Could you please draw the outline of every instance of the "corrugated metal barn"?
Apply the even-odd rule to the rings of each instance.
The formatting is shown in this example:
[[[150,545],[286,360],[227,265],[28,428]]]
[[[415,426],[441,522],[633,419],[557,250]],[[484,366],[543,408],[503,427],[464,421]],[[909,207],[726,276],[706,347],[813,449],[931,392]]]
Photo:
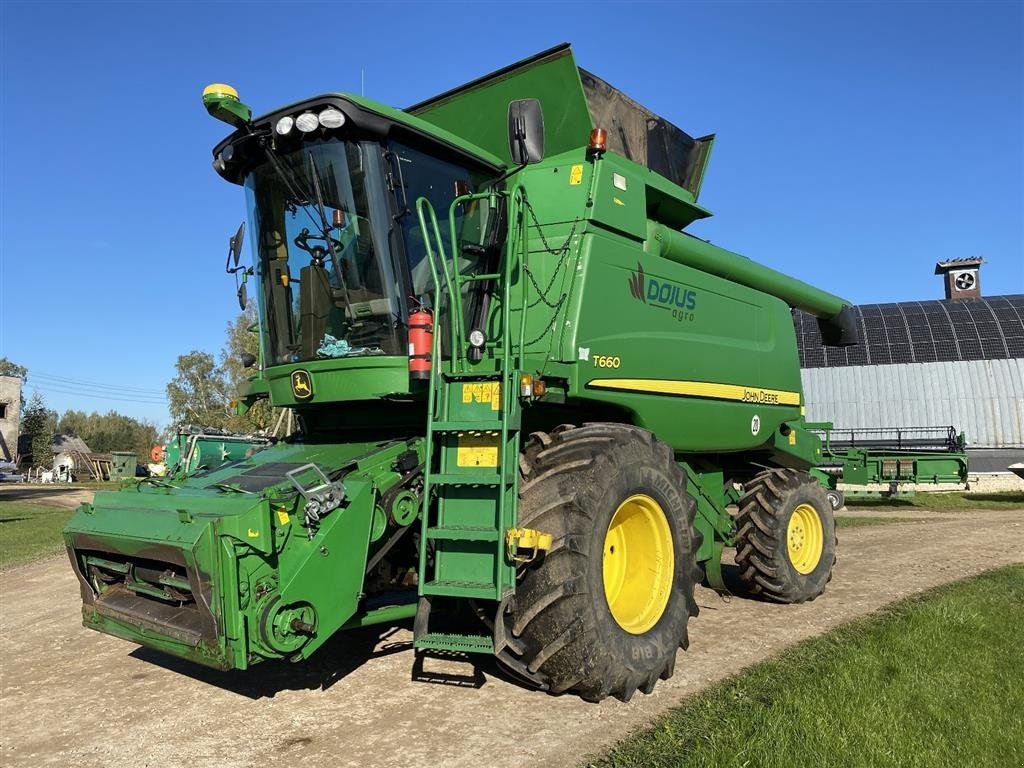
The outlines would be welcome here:
[[[987,297],[976,295],[966,299],[863,305],[854,308],[861,334],[861,344],[844,348],[823,347],[816,319],[799,311],[794,313],[808,421],[831,421],[837,429],[873,429],[889,427],[952,426],[966,433],[973,470],[1000,471],[1011,463],[1024,460],[1024,294]]]

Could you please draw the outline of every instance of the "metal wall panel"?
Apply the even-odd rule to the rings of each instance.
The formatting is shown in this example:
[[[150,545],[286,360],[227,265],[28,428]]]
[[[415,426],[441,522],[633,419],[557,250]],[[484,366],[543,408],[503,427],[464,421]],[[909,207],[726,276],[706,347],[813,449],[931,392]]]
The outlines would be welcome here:
[[[802,369],[807,421],[831,421],[838,428],[867,428],[953,425],[967,434],[968,444],[974,447],[997,448],[1024,447],[1024,358],[1007,359]]]

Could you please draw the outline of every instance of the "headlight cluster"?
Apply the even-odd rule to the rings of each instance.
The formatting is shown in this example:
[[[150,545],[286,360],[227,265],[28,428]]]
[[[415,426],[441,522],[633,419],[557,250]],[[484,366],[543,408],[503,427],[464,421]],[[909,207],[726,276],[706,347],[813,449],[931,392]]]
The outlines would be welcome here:
[[[279,135],[288,135],[294,128],[303,133],[310,133],[320,127],[332,129],[341,127],[345,122],[345,116],[339,109],[329,107],[316,114],[310,111],[301,114],[295,117],[285,116],[279,119],[275,125],[275,132]]]

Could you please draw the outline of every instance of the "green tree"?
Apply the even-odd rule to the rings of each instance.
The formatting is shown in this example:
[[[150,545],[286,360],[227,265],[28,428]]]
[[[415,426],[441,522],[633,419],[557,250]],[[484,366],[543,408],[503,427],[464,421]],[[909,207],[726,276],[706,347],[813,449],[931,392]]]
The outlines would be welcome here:
[[[243,358],[249,354],[258,361],[260,357],[260,348],[258,332],[258,319],[254,305],[250,304],[245,311],[234,320],[228,323],[226,329],[226,342],[220,353],[220,366],[226,380],[229,392],[233,398],[237,398],[244,389],[250,378],[258,372],[258,367],[244,367]],[[243,415],[231,415],[227,427],[237,432],[249,432],[269,426],[272,414],[272,410],[267,400],[260,400]]]
[[[87,436],[89,431],[90,416],[83,411],[73,410],[68,410],[60,417],[57,428],[57,433],[78,437],[89,443]]]
[[[225,343],[220,352],[219,362],[209,353],[197,349],[177,358],[175,378],[166,386],[172,423],[178,426],[186,424],[227,429],[236,432],[245,433],[268,427],[271,420],[271,408],[266,400],[258,402],[243,415],[236,414],[233,404],[245,388],[248,381],[259,369],[254,367],[246,368],[242,358],[247,355],[260,359],[259,338],[255,330],[258,321],[255,308],[251,306],[227,325]]]
[[[171,417],[176,425],[192,424],[210,427],[226,428],[232,414],[230,410],[230,388],[224,371],[219,367],[211,354],[196,349],[187,354],[179,356],[175,367],[176,375],[166,387]]]
[[[31,460],[32,466],[50,468],[53,462],[53,441],[57,423],[57,413],[47,408],[43,396],[38,392],[34,392],[23,408],[21,419],[21,430],[27,449],[26,453]]]
[[[28,371],[26,367],[17,364],[5,357],[0,357],[0,376],[13,376],[22,378],[24,382],[27,379]]]

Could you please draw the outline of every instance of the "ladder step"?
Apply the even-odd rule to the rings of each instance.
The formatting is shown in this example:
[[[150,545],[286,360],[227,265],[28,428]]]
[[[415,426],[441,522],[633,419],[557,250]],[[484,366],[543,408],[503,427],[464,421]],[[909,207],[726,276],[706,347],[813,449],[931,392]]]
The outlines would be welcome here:
[[[420,593],[424,595],[433,595],[453,597],[463,597],[487,599],[497,599],[497,586],[490,582],[479,582],[448,580],[434,580],[421,585]]]
[[[499,486],[511,484],[512,480],[497,473],[444,473],[442,474],[431,474],[429,478],[431,485],[464,486]]]
[[[432,539],[472,541],[500,541],[502,537],[500,531],[493,528],[453,526],[427,528],[427,537]]]
[[[433,431],[438,432],[500,432],[501,428],[500,422],[496,421],[437,421],[432,424]]]
[[[489,636],[479,635],[434,633],[429,633],[414,640],[415,648],[445,650],[469,653],[486,653],[490,654],[494,653],[493,639]]]

